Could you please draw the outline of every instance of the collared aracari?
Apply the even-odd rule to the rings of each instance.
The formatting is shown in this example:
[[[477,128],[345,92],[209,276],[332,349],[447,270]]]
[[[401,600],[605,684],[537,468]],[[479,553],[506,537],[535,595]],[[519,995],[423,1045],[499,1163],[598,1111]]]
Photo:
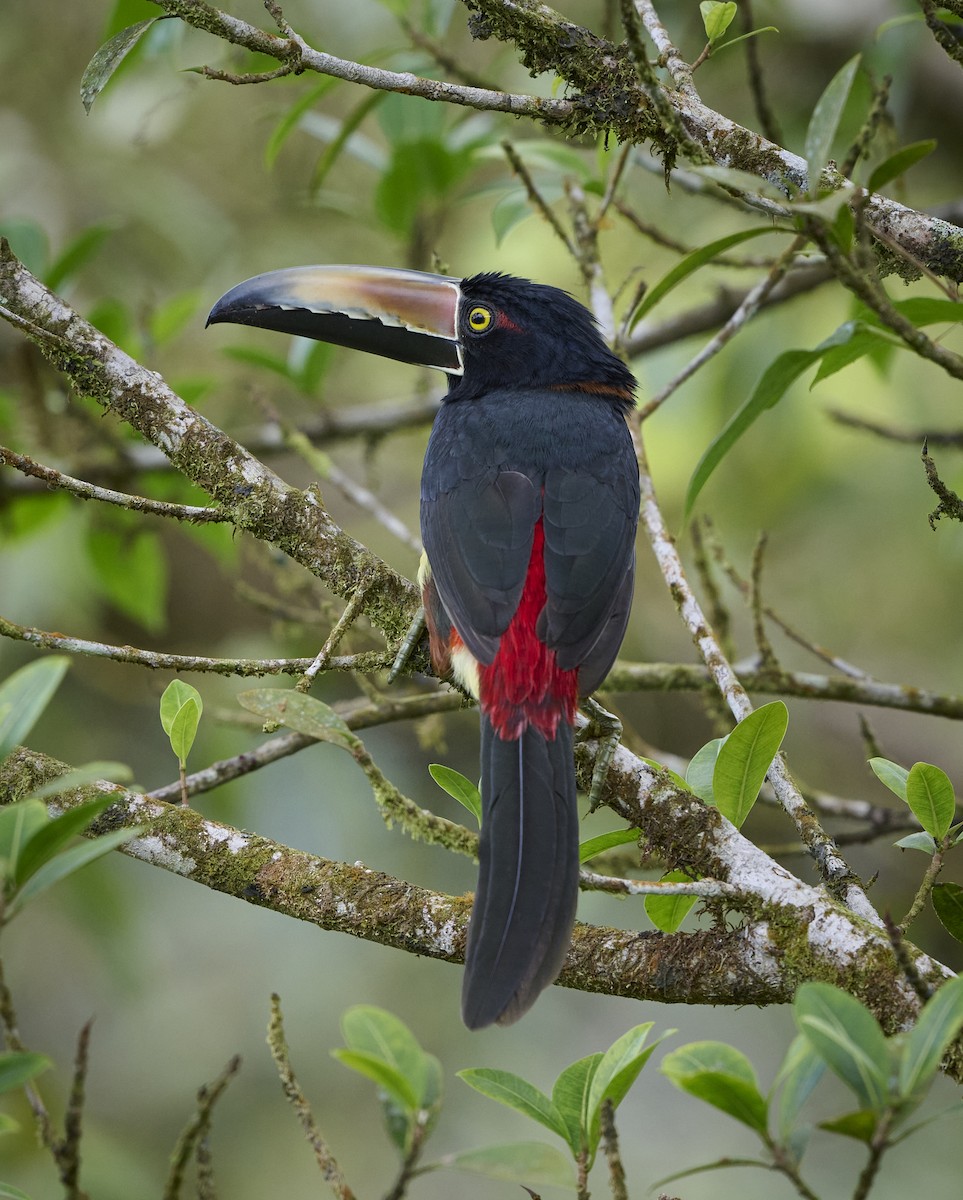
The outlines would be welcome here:
[[[449,385],[429,439],[421,482],[421,525],[425,554],[420,576],[433,665],[439,676],[452,674],[477,697],[480,706],[482,818],[479,877],[468,937],[462,1003],[463,1021],[472,1029],[517,1020],[556,977],[569,947],[578,894],[578,820],[573,755],[573,725],[578,701],[603,681],[623,640],[632,598],[639,499],[639,470],[624,416],[634,401],[635,378],[605,344],[589,311],[562,290],[499,274],[481,274],[462,280],[412,271],[367,267],[321,266],[274,271],[239,284],[217,302],[208,321],[248,324],[339,344],[446,371]]]

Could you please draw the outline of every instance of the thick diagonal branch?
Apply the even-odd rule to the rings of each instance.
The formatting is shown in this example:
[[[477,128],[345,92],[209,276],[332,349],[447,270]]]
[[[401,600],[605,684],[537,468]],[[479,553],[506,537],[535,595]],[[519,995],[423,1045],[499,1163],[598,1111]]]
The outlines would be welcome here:
[[[44,355],[71,380],[75,388],[121,418],[161,451],[184,476],[210,494],[231,522],[279,548],[322,580],[335,593],[345,598],[363,589],[362,612],[391,639],[402,636],[415,604],[415,587],[340,528],[326,512],[316,491],[292,488],[241,445],[186,404],[157,374],[141,366],[38,281],[15,257],[4,239],[0,239],[0,314],[35,341]]]

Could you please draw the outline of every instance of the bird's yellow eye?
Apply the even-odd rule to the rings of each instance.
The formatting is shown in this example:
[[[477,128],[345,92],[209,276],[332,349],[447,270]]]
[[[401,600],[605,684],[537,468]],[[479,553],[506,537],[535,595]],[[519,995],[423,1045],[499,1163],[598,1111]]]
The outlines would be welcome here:
[[[484,333],[490,328],[493,322],[493,317],[491,311],[485,307],[481,306],[475,306],[469,311],[468,318],[468,325],[472,332],[479,333]]]

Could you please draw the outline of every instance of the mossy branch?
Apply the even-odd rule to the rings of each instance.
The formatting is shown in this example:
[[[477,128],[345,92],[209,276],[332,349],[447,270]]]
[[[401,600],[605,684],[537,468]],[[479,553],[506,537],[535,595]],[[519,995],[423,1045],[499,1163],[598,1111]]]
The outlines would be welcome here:
[[[721,922],[711,930],[671,935],[578,924],[559,983],[582,990],[671,1003],[763,1004],[788,1002],[803,978],[834,981],[866,1002],[890,1032],[907,1026],[920,1005],[897,962],[886,933],[787,872],[694,796],[678,791],[624,747],[617,751],[607,779],[608,802],[669,862],[739,886],[736,894],[708,901],[742,917],[742,923]],[[114,792],[118,801],[92,827],[90,833],[153,822],[152,831],[126,844],[122,852],[237,898],[328,929],[443,961],[462,962],[470,899],[444,895],[363,866],[324,859],[206,819],[190,809],[160,803],[112,784],[99,783],[57,797],[58,811],[84,802],[93,792]],[[0,766],[0,803],[8,803],[67,771],[66,764],[21,747]],[[909,943],[903,944],[919,976],[936,987],[950,973]],[[578,766],[584,786],[591,776],[591,745],[578,749]],[[949,1065],[956,1076],[963,1076],[962,1054]]]
[[[236,441],[186,404],[158,375],[141,366],[44,286],[16,258],[5,239],[0,239],[0,314],[25,331],[51,363],[71,380],[76,389],[119,417],[160,450],[185,477],[210,494],[230,522],[278,548],[312,572],[336,594],[346,598],[363,591],[361,610],[392,642],[403,635],[417,606],[415,587],[337,525],[324,508],[316,491],[292,488]]]

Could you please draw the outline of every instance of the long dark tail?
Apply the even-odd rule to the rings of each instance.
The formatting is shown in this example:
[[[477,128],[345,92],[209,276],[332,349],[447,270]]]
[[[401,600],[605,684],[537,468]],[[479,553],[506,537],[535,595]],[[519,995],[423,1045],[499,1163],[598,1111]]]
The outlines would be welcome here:
[[[578,819],[574,771],[572,729],[562,720],[552,742],[530,726],[517,741],[504,740],[496,734],[484,713],[481,718],[481,755],[483,814],[478,885],[469,929],[462,997],[462,1017],[469,1029],[514,1022],[532,1005],[540,992],[555,980],[568,949],[575,913],[578,888]]]

